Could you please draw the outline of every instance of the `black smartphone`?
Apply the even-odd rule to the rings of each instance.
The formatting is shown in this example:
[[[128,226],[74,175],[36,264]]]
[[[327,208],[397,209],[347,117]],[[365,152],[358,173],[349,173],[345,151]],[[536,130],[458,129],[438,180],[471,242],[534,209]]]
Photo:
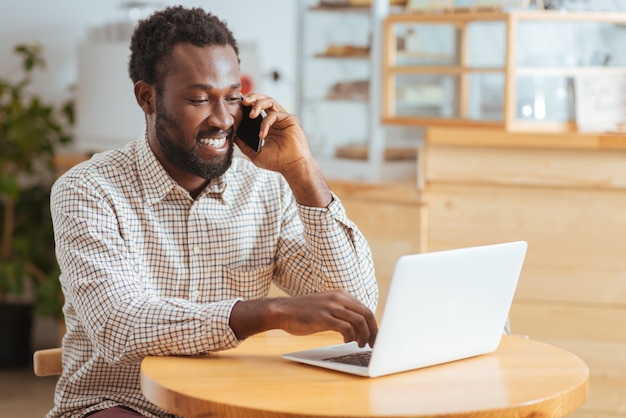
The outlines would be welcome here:
[[[236,131],[236,135],[257,153],[261,150],[261,140],[259,137],[261,123],[265,116],[263,111],[257,118],[251,119],[249,115],[252,106],[248,106],[242,105],[243,113],[243,117]]]

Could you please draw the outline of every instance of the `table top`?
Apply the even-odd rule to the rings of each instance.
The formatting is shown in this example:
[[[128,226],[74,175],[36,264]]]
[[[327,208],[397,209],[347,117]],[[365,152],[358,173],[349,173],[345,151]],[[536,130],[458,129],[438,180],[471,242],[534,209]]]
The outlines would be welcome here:
[[[293,336],[281,331],[271,331],[251,337],[235,349],[194,357],[146,357],[141,364],[142,391],[150,401],[169,411],[189,418],[200,416],[257,417],[437,417],[461,417],[562,416],[578,408],[587,398],[589,368],[580,358],[560,348],[525,338],[504,336],[499,347],[494,353],[412,371],[375,378],[360,377],[296,363],[279,357],[283,353],[343,342],[338,334],[328,332],[305,336]]]

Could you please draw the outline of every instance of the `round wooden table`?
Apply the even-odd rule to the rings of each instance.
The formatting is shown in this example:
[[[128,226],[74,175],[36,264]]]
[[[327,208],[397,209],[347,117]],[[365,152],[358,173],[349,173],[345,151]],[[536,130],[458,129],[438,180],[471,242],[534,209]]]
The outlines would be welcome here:
[[[589,368],[580,358],[564,350],[544,343],[518,337],[503,337],[500,346],[494,353],[440,365],[378,378],[359,377],[292,362],[281,358],[280,354],[324,345],[341,343],[341,337],[333,333],[323,333],[302,337],[292,336],[281,331],[271,331],[251,337],[235,349],[198,357],[149,357],[144,359],[141,366],[142,391],[151,402],[173,413],[186,417],[335,417],[493,417],[530,416],[560,417],[578,408],[587,398]]]

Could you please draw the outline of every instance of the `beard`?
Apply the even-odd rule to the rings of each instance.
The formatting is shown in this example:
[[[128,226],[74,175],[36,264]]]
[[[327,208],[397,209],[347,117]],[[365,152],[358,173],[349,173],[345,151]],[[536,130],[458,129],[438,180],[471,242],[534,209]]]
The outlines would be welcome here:
[[[229,150],[225,155],[215,156],[207,160],[200,158],[198,154],[199,138],[209,138],[215,136],[220,130],[216,129],[199,132],[193,147],[190,149],[186,149],[185,144],[185,135],[176,119],[168,115],[163,106],[161,98],[157,98],[155,128],[156,138],[161,149],[168,161],[179,169],[187,172],[206,180],[212,180],[223,175],[230,166],[232,162],[234,150],[234,143],[230,137],[232,136],[232,128],[228,135]]]

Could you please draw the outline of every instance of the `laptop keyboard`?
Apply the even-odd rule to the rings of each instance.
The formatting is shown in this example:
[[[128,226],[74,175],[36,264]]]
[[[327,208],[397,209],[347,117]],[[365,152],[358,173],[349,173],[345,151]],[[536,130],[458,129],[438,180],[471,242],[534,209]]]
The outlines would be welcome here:
[[[371,356],[372,351],[363,351],[355,353],[322,359],[325,361],[328,361],[347,364],[360,366],[367,367],[369,363]]]

